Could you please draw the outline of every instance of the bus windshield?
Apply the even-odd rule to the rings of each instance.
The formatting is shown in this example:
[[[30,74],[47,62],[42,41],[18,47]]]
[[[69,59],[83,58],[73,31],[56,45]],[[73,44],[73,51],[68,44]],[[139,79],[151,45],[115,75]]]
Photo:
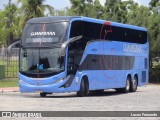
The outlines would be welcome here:
[[[22,37],[22,44],[31,44],[36,46],[38,45],[42,45],[47,43],[52,44],[58,43],[62,43],[66,40],[65,36],[66,38],[67,30],[68,22],[54,22],[56,23],[52,22],[54,23],[28,23],[25,27]]]
[[[31,74],[38,73],[58,73],[63,71],[64,69],[64,59],[62,60],[59,55],[60,49],[61,48],[39,49],[31,49],[21,48],[20,53],[20,72],[26,72]]]

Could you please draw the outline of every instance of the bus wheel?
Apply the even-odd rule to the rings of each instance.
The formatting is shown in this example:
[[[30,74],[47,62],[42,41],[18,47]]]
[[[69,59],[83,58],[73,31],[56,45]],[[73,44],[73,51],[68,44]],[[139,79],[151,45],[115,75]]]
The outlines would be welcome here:
[[[46,93],[43,92],[41,93],[40,94],[41,97],[46,97]]]
[[[89,91],[93,94],[100,94],[104,92],[104,89],[100,89],[102,90],[97,90]]]
[[[80,89],[77,93],[77,94],[79,97],[88,96],[89,90],[89,86],[88,81],[83,78],[82,78],[80,86]]]
[[[138,79],[135,75],[134,78],[134,79],[131,83],[131,90],[129,91],[133,92],[136,92],[138,84]]]
[[[127,93],[130,91],[131,82],[129,81],[131,81],[130,77],[127,77],[126,84],[127,85],[123,88],[118,88],[117,87],[116,92]]]

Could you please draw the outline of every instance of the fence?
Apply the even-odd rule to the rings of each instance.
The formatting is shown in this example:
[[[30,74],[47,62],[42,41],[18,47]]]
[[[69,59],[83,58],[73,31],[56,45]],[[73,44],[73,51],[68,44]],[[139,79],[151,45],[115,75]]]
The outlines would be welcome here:
[[[18,57],[19,53],[19,49],[17,48],[13,48],[11,52],[11,55],[8,54],[7,49],[8,48],[0,48],[0,64],[2,67],[3,65],[5,70],[5,74],[4,72],[6,78],[14,78],[18,77],[18,71],[19,61]]]
[[[18,73],[19,67],[18,69],[19,63],[19,57],[18,59],[19,52],[19,48],[13,48],[11,52],[11,55],[8,55],[7,50],[7,48],[0,48],[0,79],[1,77],[1,73],[2,75],[1,71],[2,72],[4,72],[5,76],[5,78],[16,78],[18,77]],[[156,83],[160,83],[160,68],[150,68],[150,82]],[[3,67],[6,70],[2,70]]]

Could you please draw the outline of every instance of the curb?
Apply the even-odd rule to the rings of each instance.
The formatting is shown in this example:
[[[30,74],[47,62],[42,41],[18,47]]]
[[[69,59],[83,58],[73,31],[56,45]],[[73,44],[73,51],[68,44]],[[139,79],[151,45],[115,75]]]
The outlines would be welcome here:
[[[0,92],[19,92],[19,87],[8,87],[6,88],[0,88]]]

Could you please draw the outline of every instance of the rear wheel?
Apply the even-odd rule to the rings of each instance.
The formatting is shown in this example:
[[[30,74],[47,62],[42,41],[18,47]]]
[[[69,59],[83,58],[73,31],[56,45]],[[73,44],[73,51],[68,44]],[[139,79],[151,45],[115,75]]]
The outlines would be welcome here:
[[[132,82],[131,83],[131,90],[129,91],[133,92],[136,92],[138,84],[138,80],[136,76],[134,76],[134,78]]]
[[[46,93],[43,92],[41,93],[40,94],[41,97],[46,97]]]
[[[126,84],[125,88],[118,88],[117,87],[116,92],[128,93],[130,90],[131,82],[129,81],[131,81],[130,77],[127,77]]]
[[[79,97],[88,96],[89,90],[89,85],[87,81],[88,80],[86,80],[83,78],[82,78],[80,86],[80,89],[77,93],[77,94]]]

